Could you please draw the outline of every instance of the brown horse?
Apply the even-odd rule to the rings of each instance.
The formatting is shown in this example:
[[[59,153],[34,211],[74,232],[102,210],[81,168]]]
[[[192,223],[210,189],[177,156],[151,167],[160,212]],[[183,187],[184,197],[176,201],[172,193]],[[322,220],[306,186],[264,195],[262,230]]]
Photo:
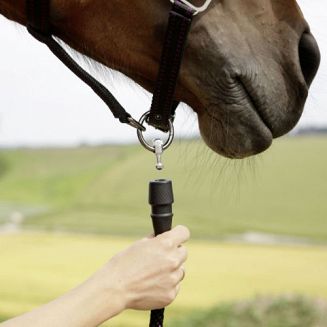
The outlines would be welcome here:
[[[269,147],[273,139],[286,133],[293,128],[301,116],[310,85],[319,66],[320,56],[317,44],[295,0],[214,0],[208,11],[196,17],[191,30],[175,98],[190,105],[198,113],[200,130],[205,141],[214,151],[232,158],[241,158],[262,152]],[[116,70],[121,71],[151,92],[155,83],[170,4],[169,0],[135,0],[131,1],[115,0],[53,0],[51,4],[51,22],[54,34],[78,51]],[[24,0],[0,0],[0,13],[22,24],[26,24]],[[196,0],[194,4],[200,4],[204,1]]]

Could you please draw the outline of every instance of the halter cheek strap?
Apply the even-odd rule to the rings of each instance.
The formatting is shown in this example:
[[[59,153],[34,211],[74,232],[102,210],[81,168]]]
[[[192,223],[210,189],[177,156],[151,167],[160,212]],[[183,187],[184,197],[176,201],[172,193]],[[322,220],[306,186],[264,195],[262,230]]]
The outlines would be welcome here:
[[[47,45],[48,47],[58,59],[64,63],[67,67],[93,90],[106,104],[111,111],[115,118],[119,119],[121,123],[126,123],[138,129],[144,130],[144,127],[140,125],[137,121],[132,118],[110,92],[100,83],[75,62],[72,58],[55,40],[52,36],[49,13],[50,13],[49,0],[26,0],[27,19],[28,23],[27,28],[30,34],[34,36],[39,41]]]
[[[149,124],[165,132],[169,131],[169,120],[174,118],[175,111],[179,103],[174,99],[176,86],[181,65],[188,34],[190,29],[194,13],[194,10],[180,2],[176,0],[173,4],[170,12],[168,25],[165,38],[157,81],[155,87],[151,108],[148,120]]]

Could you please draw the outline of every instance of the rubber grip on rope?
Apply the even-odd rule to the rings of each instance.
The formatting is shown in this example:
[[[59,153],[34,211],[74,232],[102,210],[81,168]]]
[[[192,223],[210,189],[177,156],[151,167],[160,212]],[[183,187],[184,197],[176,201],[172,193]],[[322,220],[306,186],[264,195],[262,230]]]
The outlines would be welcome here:
[[[172,181],[168,180],[161,179],[150,182],[149,187],[149,203],[151,206],[151,215],[155,236],[171,230],[172,224],[173,213],[172,212],[172,205],[174,201],[172,185]],[[152,309],[151,314],[149,327],[163,327],[164,315],[164,308],[161,309],[153,310]]]
[[[156,236],[165,232],[171,230],[172,224],[173,213],[172,212],[172,205],[174,201],[172,185],[172,182],[169,180],[160,179],[160,180],[151,181],[149,185],[149,203],[151,206],[151,215],[154,231]]]

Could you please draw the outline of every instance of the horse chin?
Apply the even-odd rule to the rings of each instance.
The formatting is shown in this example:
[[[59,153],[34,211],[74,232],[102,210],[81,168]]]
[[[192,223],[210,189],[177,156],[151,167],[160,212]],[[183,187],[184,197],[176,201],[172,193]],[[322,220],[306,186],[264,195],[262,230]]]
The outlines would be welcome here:
[[[273,137],[270,130],[255,113],[245,115],[241,113],[232,117],[220,117],[216,115],[208,110],[207,110],[200,114],[199,115],[199,126],[201,135],[206,144],[215,152],[228,158],[235,159],[241,159],[259,154],[269,148],[272,143]]]

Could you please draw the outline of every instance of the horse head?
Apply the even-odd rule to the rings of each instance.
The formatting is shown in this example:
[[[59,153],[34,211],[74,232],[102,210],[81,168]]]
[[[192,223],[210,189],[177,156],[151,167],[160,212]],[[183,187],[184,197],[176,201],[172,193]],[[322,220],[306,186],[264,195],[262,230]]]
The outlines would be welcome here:
[[[317,71],[320,60],[319,48],[301,11],[295,0],[214,0],[208,10],[203,14],[196,16],[189,36],[176,93],[176,99],[189,104],[198,115],[201,134],[208,146],[215,151],[230,158],[242,158],[259,153],[267,149],[274,139],[290,131],[297,123],[302,113],[310,85]],[[54,0],[52,11],[52,23],[56,34],[74,48],[111,68],[121,71],[151,92],[155,83],[170,5],[169,0],[137,0],[133,1],[107,0],[90,0],[76,1]]]

